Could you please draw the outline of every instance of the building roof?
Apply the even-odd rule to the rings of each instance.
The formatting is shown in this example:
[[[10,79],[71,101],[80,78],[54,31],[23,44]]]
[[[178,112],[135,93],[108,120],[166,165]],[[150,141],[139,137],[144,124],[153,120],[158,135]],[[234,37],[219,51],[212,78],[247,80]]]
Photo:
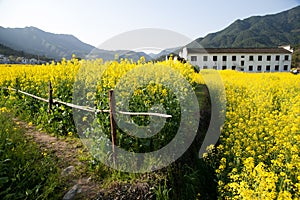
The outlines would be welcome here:
[[[255,53],[253,54],[262,53],[278,53],[291,54],[292,52],[286,49],[282,48],[187,48],[187,52],[190,53],[198,53],[202,54],[207,53]]]

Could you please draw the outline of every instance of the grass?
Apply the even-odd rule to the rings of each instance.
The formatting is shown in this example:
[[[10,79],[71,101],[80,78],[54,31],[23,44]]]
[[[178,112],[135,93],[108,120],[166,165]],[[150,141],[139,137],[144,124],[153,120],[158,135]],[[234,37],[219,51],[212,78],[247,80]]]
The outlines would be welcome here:
[[[49,156],[47,152],[42,152],[36,144],[24,137],[24,132],[11,120],[11,116],[2,109],[2,112],[0,109],[0,199],[45,199],[62,199],[62,193],[57,192],[60,188],[58,169],[54,163],[54,160]]]
[[[185,199],[189,200],[194,199],[206,199],[208,200],[217,198],[217,183],[213,167],[202,159],[199,159],[198,153],[209,124],[210,116],[210,100],[205,85],[198,85],[195,91],[198,98],[200,110],[202,110],[198,133],[194,141],[188,150],[178,160],[167,167],[157,171],[146,174],[139,174],[119,172],[113,169],[104,179],[106,187],[110,187],[112,183],[124,183],[128,182],[132,183],[138,180],[147,181],[150,185],[154,187],[153,192],[153,199],[171,199],[180,200]],[[99,162],[97,166],[103,166]]]
[[[78,160],[88,165],[80,170],[79,174],[87,174],[100,182],[103,190],[103,199],[117,198],[118,193],[122,190],[125,196],[131,191],[127,187],[128,185],[138,185],[145,182],[150,186],[141,193],[148,194],[151,199],[215,199],[216,195],[216,186],[215,179],[212,168],[198,158],[198,153],[208,125],[210,117],[210,102],[208,94],[204,85],[198,85],[195,91],[198,98],[202,118],[199,125],[198,135],[192,145],[180,159],[171,165],[158,171],[144,174],[125,173],[114,170],[95,160],[91,156],[84,153],[79,153]],[[24,132],[11,121],[10,115],[2,111],[0,118],[0,129],[1,133],[0,144],[0,199],[61,199],[64,193],[62,185],[65,180],[59,180],[59,175],[57,167],[58,163],[53,164],[52,153],[50,148],[48,152],[41,152],[37,145],[28,140],[24,139]],[[28,111],[12,106],[7,103],[8,107],[14,108],[12,113],[22,119],[28,121],[32,120]],[[79,140],[75,136],[60,136],[68,140]],[[137,197],[132,194],[132,198]],[[5,100],[2,104],[6,104]],[[7,143],[6,141],[13,141]]]

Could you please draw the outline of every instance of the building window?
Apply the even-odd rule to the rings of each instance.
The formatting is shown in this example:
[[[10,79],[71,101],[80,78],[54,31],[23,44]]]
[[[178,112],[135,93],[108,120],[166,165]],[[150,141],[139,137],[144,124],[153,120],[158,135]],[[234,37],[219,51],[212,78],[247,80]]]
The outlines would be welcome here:
[[[279,65],[275,65],[275,71],[279,71]]]
[[[244,71],[244,68],[241,68],[241,71]]]
[[[249,56],[249,61],[253,61],[254,59],[254,57],[253,56]]]
[[[236,68],[236,66],[232,66],[232,70],[235,70]]]
[[[287,71],[288,69],[288,65],[284,65],[284,71]]]
[[[232,61],[236,61],[236,56],[232,56]]]
[[[213,61],[217,61],[217,56],[213,56]]]
[[[258,61],[262,61],[262,56],[260,56],[262,55],[258,56]]]
[[[222,66],[222,70],[226,70],[228,68],[226,66]]]
[[[280,56],[278,55],[277,54],[275,60],[278,61],[280,60]]]
[[[241,61],[241,66],[244,66],[244,61]]]
[[[197,56],[191,56],[191,61],[197,61]]]
[[[260,65],[257,66],[257,71],[261,71],[262,70],[262,66]]]
[[[217,70],[217,66],[213,66],[213,69]]]
[[[245,58],[244,54],[243,56],[242,54],[241,58]]]
[[[285,55],[284,60],[287,61],[289,60],[289,55]]]
[[[222,59],[222,61],[227,61],[227,56],[223,56]]]
[[[207,61],[208,60],[208,56],[203,56],[203,61]]]
[[[253,66],[250,65],[249,67],[249,71],[253,71]]]
[[[271,61],[271,56],[269,54],[267,57],[267,61]]]
[[[270,65],[267,65],[266,67],[266,71],[270,71]]]
[[[203,69],[207,69],[208,67],[207,66],[203,66]]]

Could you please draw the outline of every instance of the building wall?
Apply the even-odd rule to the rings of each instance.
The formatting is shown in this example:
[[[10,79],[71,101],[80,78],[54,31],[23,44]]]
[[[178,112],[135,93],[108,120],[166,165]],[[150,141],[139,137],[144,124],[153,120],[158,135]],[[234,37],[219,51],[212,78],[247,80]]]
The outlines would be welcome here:
[[[235,69],[239,71],[254,72],[261,72],[268,71],[272,72],[281,71],[279,72],[288,71],[291,69],[291,60],[292,54],[274,54],[256,53],[242,54],[238,53],[232,54],[209,53],[203,54],[187,53],[187,60],[193,65],[199,67],[200,70],[205,68],[222,70],[223,69]],[[207,61],[203,61],[205,56],[207,56]],[[223,56],[226,56],[226,61],[223,61]],[[279,56],[279,60],[276,60],[276,56]],[[261,61],[259,60],[259,56],[261,56]],[[233,56],[235,56],[236,60],[233,59]],[[250,59],[250,56],[252,56],[253,60]],[[267,60],[269,56],[270,56],[270,60]]]

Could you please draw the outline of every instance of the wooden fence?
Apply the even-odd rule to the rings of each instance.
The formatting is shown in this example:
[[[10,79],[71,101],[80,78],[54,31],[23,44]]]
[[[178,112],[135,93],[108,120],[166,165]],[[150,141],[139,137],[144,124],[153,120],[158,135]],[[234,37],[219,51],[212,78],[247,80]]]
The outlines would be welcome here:
[[[143,115],[144,116],[155,116],[165,118],[171,118],[172,116],[170,115],[158,113],[135,112],[116,111],[115,108],[115,104],[114,91],[110,90],[108,94],[109,96],[109,104],[110,108],[109,110],[92,108],[87,106],[76,105],[71,103],[64,102],[56,99],[53,99],[53,91],[51,81],[48,82],[48,98],[43,98],[23,91],[19,89],[19,81],[17,77],[16,82],[17,88],[15,89],[16,88],[0,87],[3,89],[15,91],[17,92],[44,102],[48,103],[48,113],[50,113],[52,109],[53,104],[56,103],[60,104],[73,108],[89,112],[98,113],[109,113],[110,117],[111,135],[112,143],[112,147],[113,159],[115,163],[116,155],[115,148],[114,148],[116,141],[116,123],[114,119],[113,118],[113,114],[117,113],[126,115],[137,116]]]

